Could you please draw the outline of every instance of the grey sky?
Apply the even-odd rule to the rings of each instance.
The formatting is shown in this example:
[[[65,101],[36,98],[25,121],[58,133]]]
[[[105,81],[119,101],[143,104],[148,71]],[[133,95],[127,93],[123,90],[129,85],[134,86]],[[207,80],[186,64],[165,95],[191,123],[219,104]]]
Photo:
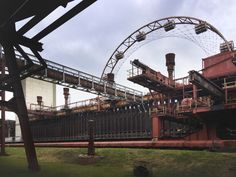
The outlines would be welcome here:
[[[227,40],[236,40],[236,27],[235,23],[236,11],[236,0],[230,0],[223,1],[219,0],[99,0],[91,6],[42,40],[44,44],[44,50],[42,54],[45,58],[94,75],[100,76],[105,65],[110,56],[119,44],[129,35],[134,31],[147,23],[169,16],[192,16],[207,21],[221,31]],[[116,79],[123,84],[129,84],[124,77],[130,60],[139,55],[154,58],[147,60],[154,69],[159,67],[154,65],[157,58],[164,58],[164,53],[161,57],[158,53],[158,43],[155,41],[136,52],[132,58],[128,59],[122,67],[118,74],[122,76]],[[196,54],[199,50],[183,41],[182,45],[172,46],[172,48],[179,58],[180,63],[185,63],[182,65],[176,66],[176,70],[180,69],[190,70],[192,65],[196,64],[201,65],[200,57],[195,60],[185,60],[189,57],[198,57]],[[63,8],[60,9],[37,27],[36,31],[55,18],[62,13]],[[74,92],[71,101],[88,98],[87,94],[79,92]],[[61,88],[58,88],[58,95],[62,95]],[[190,50],[186,50],[186,46],[193,48]],[[28,35],[31,35],[35,32],[33,31]],[[166,41],[171,43],[171,39]],[[164,65],[164,63],[159,65]]]

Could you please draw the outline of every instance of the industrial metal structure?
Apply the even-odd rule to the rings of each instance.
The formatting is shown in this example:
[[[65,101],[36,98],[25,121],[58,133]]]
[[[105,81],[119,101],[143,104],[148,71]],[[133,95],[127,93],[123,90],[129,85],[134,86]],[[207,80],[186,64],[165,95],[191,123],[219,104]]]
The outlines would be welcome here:
[[[235,140],[236,137],[234,116],[236,112],[236,97],[235,93],[236,85],[236,69],[233,63],[233,52],[225,52],[203,59],[204,67],[201,74],[195,71],[190,71],[188,77],[177,79],[173,79],[172,70],[174,66],[174,54],[166,54],[166,60],[167,68],[169,71],[169,77],[165,76],[137,60],[132,61],[132,68],[130,72],[129,80],[144,86],[152,90],[151,95],[145,95],[142,102],[135,102],[119,101],[115,103],[110,100],[102,100],[101,98],[93,99],[82,102],[73,103],[66,106],[67,110],[60,108],[45,109],[45,113],[37,118],[36,113],[34,117],[35,119],[31,121],[31,125],[34,137],[37,142],[80,141],[86,141],[88,138],[88,120],[94,120],[95,126],[95,134],[94,136],[97,141],[112,140],[137,140],[150,139],[165,140],[169,147],[175,146],[176,140],[190,140],[188,147],[200,146],[198,143],[191,144],[191,141],[197,141],[202,144],[205,141]],[[220,69],[227,65],[228,69],[224,70]]]
[[[157,143],[161,140],[165,142],[165,147],[175,147],[177,139],[180,142],[189,140],[187,147],[205,147],[214,146],[214,141],[223,142],[226,140],[231,140],[235,143],[236,133],[236,124],[234,118],[236,112],[235,91],[236,76],[235,55],[234,47],[232,41],[228,42],[219,31],[209,24],[198,19],[187,17],[173,17],[169,18],[164,18],[169,22],[162,25],[159,20],[144,27],[155,30],[163,28],[166,33],[174,29],[176,25],[184,23],[185,24],[194,25],[193,31],[198,35],[210,30],[222,39],[221,43],[218,47],[219,52],[207,57],[202,60],[203,68],[199,71],[190,70],[188,76],[181,78],[174,78],[175,62],[175,53],[170,53],[166,54],[166,63],[168,76],[163,75],[162,73],[151,68],[147,64],[143,63],[136,59],[131,62],[132,67],[129,71],[129,75],[128,80],[145,87],[150,90],[150,94],[142,96],[142,99],[124,99],[118,100],[101,97],[66,105],[66,109],[55,108],[45,109],[45,113],[39,118],[35,117],[31,124],[34,137],[37,142],[70,141],[84,141],[88,139],[88,120],[93,119],[95,124],[94,136],[97,141],[120,140],[158,140]],[[137,43],[147,39],[147,33],[139,29],[128,38],[121,44],[129,48],[133,43],[129,40],[134,39]],[[114,73],[110,72],[106,76],[101,78],[100,82],[114,83]],[[117,62],[124,58],[125,53],[118,50],[120,45],[113,54]],[[108,62],[113,63],[112,67],[106,66],[112,70],[116,65],[111,58]],[[177,24],[173,19],[180,21]],[[131,45],[127,45],[127,39]],[[131,98],[139,98],[133,95]],[[160,147],[163,145],[152,145]],[[133,146],[138,145],[132,142]],[[109,142],[105,144],[109,146]],[[134,34],[136,38],[132,37]]]
[[[94,132],[94,136],[90,134],[90,138],[100,142],[100,146],[113,146],[114,140],[119,141],[119,146],[124,147],[126,141],[135,140],[128,146],[139,146],[138,140],[146,140],[146,147],[187,147],[191,148],[198,147],[203,148],[215,146],[215,141],[223,146],[227,146],[226,142],[236,144],[236,93],[236,53],[232,42],[227,41],[217,29],[205,21],[190,17],[170,17],[158,20],[141,27],[133,33],[120,44],[109,59],[100,78],[41,58],[38,52],[42,50],[39,40],[73,16],[94,2],[85,0],[80,3],[73,9],[43,30],[30,40],[22,35],[57,6],[68,2],[58,0],[56,5],[53,3],[47,6],[48,10],[38,14],[19,30],[15,31],[12,24],[5,26],[5,21],[1,19],[0,41],[4,48],[4,52],[1,52],[1,67],[6,62],[8,75],[2,78],[1,90],[13,91],[15,97],[7,102],[2,98],[1,105],[16,112],[22,122],[23,134],[30,170],[38,167],[31,134],[36,142],[42,142],[77,141],[87,141],[89,137],[88,132]],[[175,78],[174,74],[175,66],[175,53],[166,53],[166,64],[168,77],[137,59],[132,60],[128,80],[149,89],[151,94],[143,95],[140,91],[117,84],[114,80],[114,70],[120,60],[125,58],[127,52],[137,43],[141,43],[148,39],[149,34],[160,30],[170,36],[177,36],[172,32],[179,25],[189,25],[197,36],[209,31],[219,38],[220,44],[216,43],[220,52],[210,51],[211,46],[205,46],[194,37],[184,36],[179,36],[195,43],[203,49],[209,55],[202,60],[203,66],[201,71],[190,70],[188,76],[181,78]],[[38,104],[31,104],[27,111],[24,100],[20,80],[28,76],[45,81],[50,82],[64,86],[65,105],[57,107],[42,106],[42,97],[37,97]],[[72,88],[92,93],[98,94],[97,98],[68,104],[69,88]],[[24,45],[32,50],[34,55],[26,54],[18,44]],[[3,34],[19,36],[10,40],[4,38]],[[87,127],[91,119],[95,127]],[[18,50],[19,55],[15,53],[13,46]],[[8,19],[12,22],[12,16],[7,15]],[[17,17],[19,10],[12,14]],[[29,124],[28,120],[28,114],[31,120]],[[107,141],[105,145],[100,141]]]
[[[144,63],[136,59],[131,62],[132,67],[129,71],[129,75],[128,80],[145,87],[150,90],[150,94],[142,96],[141,92],[122,86],[118,87],[114,80],[114,74],[109,72],[106,79],[100,79],[94,76],[45,60],[49,68],[47,68],[31,76],[31,77],[50,82],[100,95],[97,98],[68,104],[69,89],[64,87],[65,105],[57,107],[41,106],[42,97],[38,98],[38,104],[31,104],[29,111],[31,119],[31,127],[35,141],[39,142],[68,141],[83,141],[88,139],[88,120],[93,119],[95,125],[94,134],[95,140],[138,140],[149,139],[168,140],[169,146],[172,147],[171,140],[194,140],[203,141],[225,139],[235,139],[235,121],[233,117],[235,114],[235,77],[236,73],[235,64],[235,52],[233,49],[233,42],[227,42],[219,32],[215,29],[224,42],[220,46],[220,53],[203,59],[203,67],[200,72],[191,70],[188,77],[174,79],[175,61],[175,53],[166,54],[166,62],[168,77],[154,70]],[[197,23],[194,29],[197,35],[206,31],[206,29],[201,29]],[[137,40],[142,41],[146,39],[146,34],[143,32],[137,35]],[[17,55],[17,64],[22,67],[24,66],[20,55]],[[169,21],[172,25],[170,29],[164,26],[165,31],[169,31],[175,29],[174,21]],[[221,113],[228,116],[223,121],[220,117]],[[118,58],[123,56],[124,52],[118,53]],[[37,61],[33,60],[35,68],[38,64]],[[227,67],[227,70],[220,69]],[[189,146],[193,147],[190,141]]]
[[[154,40],[169,37],[176,37],[188,40],[192,42],[201,48],[208,56],[210,55],[217,54],[219,49],[219,43],[221,43],[221,50],[231,50],[232,46],[230,45],[231,43],[227,41],[221,33],[213,26],[207,22],[193,17],[183,16],[175,16],[171,17],[168,17],[154,21],[143,26],[138,29],[128,36],[125,40],[121,42],[112,54],[108,60],[103,70],[101,77],[107,79],[109,75],[112,75],[118,71],[124,62],[124,60],[128,58],[133,52],[139,48],[138,46],[143,45]],[[152,37],[152,34],[157,35]],[[204,31],[206,35],[204,35]]]
[[[46,68],[47,65],[39,54],[42,50],[42,45],[39,41],[53,31],[95,2],[97,0],[86,0],[80,2],[67,12],[35,35],[31,38],[24,35],[27,32],[46,17],[58,7],[61,6],[65,7],[72,0],[35,1],[37,0],[21,0],[13,1],[5,0],[1,2],[0,11],[0,43],[4,49],[4,57],[6,60],[6,65],[9,73],[1,78],[1,91],[9,91],[13,92],[13,97],[10,101],[1,100],[1,106],[6,107],[14,112],[18,115],[19,119],[24,142],[29,169],[34,170],[38,170],[39,168],[28,119],[28,114],[24,97],[21,80],[29,76]],[[38,67],[34,67],[33,62],[25,52],[21,46],[25,47],[32,51],[39,63]],[[24,67],[19,67],[17,63],[14,48],[20,52],[26,64]],[[32,17],[29,21],[24,24],[20,29],[16,30],[16,22],[30,17]],[[0,143],[4,145],[4,142]]]
[[[63,65],[47,60],[43,59],[47,67],[31,75],[30,77],[44,81],[71,88],[91,93],[100,95],[105,97],[109,97],[112,99],[127,99],[131,101],[142,101],[142,92],[129,87],[102,79],[102,80],[98,77]],[[21,55],[16,52],[16,59],[17,65],[21,68],[25,67],[26,63]],[[40,63],[39,63],[34,55],[27,54],[32,62],[32,69],[40,67]],[[0,62],[5,62],[4,57],[5,53],[2,51],[3,58]]]

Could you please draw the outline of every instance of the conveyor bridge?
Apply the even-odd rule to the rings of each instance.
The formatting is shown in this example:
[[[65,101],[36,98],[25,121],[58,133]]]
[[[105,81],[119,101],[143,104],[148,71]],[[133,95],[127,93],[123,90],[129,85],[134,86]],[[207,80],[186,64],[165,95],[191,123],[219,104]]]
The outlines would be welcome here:
[[[30,77],[41,80],[72,88],[83,91],[111,98],[112,99],[124,99],[130,101],[142,101],[143,96],[142,92],[113,82],[108,81],[92,75],[72,68],[47,60],[45,60],[46,64],[47,64],[47,68],[40,71],[30,76]],[[40,63],[39,62],[34,55],[28,54],[28,55],[32,60],[34,64],[30,69],[34,70],[40,67]],[[27,64],[21,55],[16,55],[17,63],[20,67],[23,67]],[[4,57],[4,51],[3,53],[3,59]],[[21,78],[25,78],[22,75]],[[1,65],[1,59],[0,62]],[[28,73],[23,73],[26,74]]]

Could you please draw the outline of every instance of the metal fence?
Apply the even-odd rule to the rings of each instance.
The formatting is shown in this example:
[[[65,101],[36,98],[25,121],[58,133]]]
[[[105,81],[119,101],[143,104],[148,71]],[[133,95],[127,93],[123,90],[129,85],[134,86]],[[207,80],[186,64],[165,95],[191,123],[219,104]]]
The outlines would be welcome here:
[[[142,105],[132,105],[121,108],[117,108],[111,109],[107,111],[101,112],[94,112],[74,113],[69,115],[59,116],[47,119],[41,120],[31,121],[31,127],[33,135],[35,141],[71,141],[88,140],[88,120],[94,120],[94,126],[95,134],[94,136],[96,140],[137,139],[151,138],[151,119],[149,109]]]

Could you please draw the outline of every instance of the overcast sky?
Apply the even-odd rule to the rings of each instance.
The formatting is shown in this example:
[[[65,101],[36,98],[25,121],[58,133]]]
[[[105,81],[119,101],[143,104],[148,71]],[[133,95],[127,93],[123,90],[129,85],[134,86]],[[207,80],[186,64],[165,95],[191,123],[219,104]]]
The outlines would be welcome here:
[[[100,77],[103,69],[106,63],[113,52],[122,41],[133,32],[142,26],[153,21],[166,17],[173,16],[189,16],[198,18],[208,22],[214,26],[225,36],[227,40],[236,40],[236,27],[235,23],[236,13],[236,1],[234,0],[145,0],[99,0],[84,11],[46,37],[42,41],[44,50],[41,55],[45,58],[59,63]],[[176,58],[177,62],[176,69],[187,73],[191,69],[201,66],[201,59],[203,52],[197,47],[182,40],[176,46],[174,39],[162,39],[168,47],[168,50],[163,51],[158,40],[142,47],[129,58],[127,60],[116,76],[122,76],[116,78],[118,83],[129,85],[124,76],[129,65],[129,61],[137,57],[150,58],[146,60],[155,69],[160,69],[157,65],[165,66],[164,59],[164,53],[169,51],[176,53]],[[27,35],[32,35],[41,28],[63,13],[64,8],[59,8],[58,11],[47,18],[44,22],[39,24],[36,28]],[[88,98],[87,94],[79,92],[72,91],[71,102],[83,99]],[[62,95],[60,86],[58,88],[58,95]],[[62,103],[62,98],[58,99],[58,104]],[[74,4],[72,3],[68,8]]]

